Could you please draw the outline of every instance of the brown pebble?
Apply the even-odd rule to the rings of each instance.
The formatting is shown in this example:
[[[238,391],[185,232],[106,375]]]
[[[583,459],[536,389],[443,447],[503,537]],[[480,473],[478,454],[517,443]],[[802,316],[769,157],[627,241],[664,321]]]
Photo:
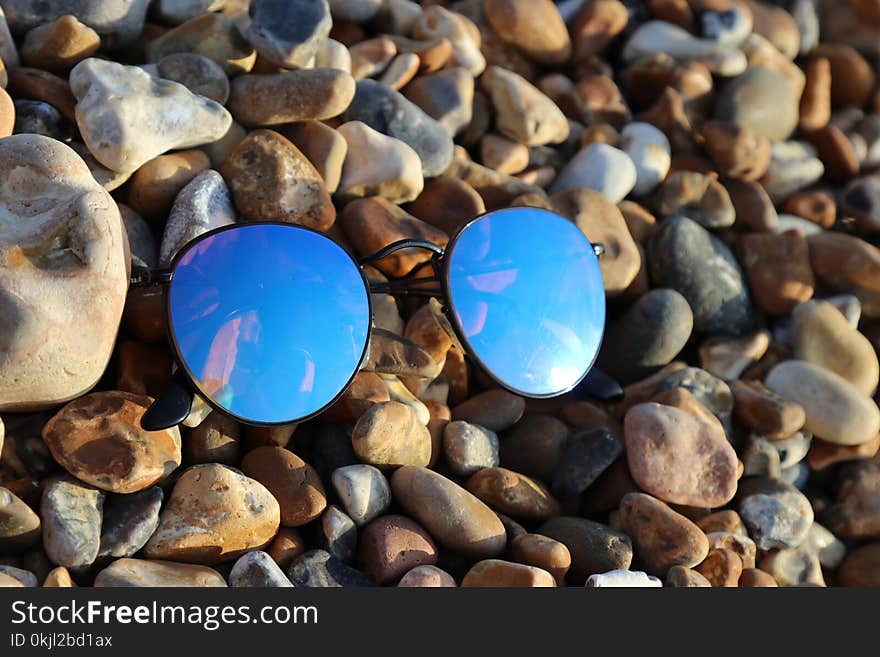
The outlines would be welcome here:
[[[734,226],[738,229],[757,232],[772,231],[778,223],[778,217],[773,202],[761,184],[751,181],[731,179],[722,182],[733,204],[736,217]]]
[[[281,447],[263,446],[248,452],[242,461],[241,468],[244,473],[264,485],[276,499],[280,507],[282,526],[297,527],[308,523],[320,516],[327,504],[326,496],[319,477],[315,469],[292,452]]]
[[[496,559],[487,559],[477,563],[467,572],[462,581],[462,587],[505,587],[555,587],[556,583],[552,575],[547,571],[537,567]]]
[[[437,558],[437,550],[434,542],[426,530],[409,518],[399,515],[387,515],[374,520],[361,530],[358,540],[359,561],[364,570],[375,580],[381,584],[389,583],[399,579],[414,567],[425,565],[435,565]]]
[[[817,150],[819,158],[825,166],[825,176],[834,182],[840,183],[846,181],[858,173],[860,164],[852,143],[849,139],[839,128],[831,123],[821,128],[805,132],[804,136]]]
[[[128,202],[132,209],[143,217],[156,223],[165,220],[179,191],[200,173],[211,166],[210,160],[203,151],[192,149],[158,156],[140,167],[130,180]]]
[[[32,29],[25,35],[20,51],[22,62],[28,66],[51,71],[63,71],[95,53],[101,45],[100,36],[90,27],[82,23],[74,15],[64,15],[51,22],[47,22]]]
[[[742,571],[739,581],[739,587],[778,587],[776,580],[768,573],[762,570],[755,568],[749,568]]]
[[[49,72],[33,68],[19,67],[8,70],[9,81],[6,89],[12,97],[18,99],[22,98],[43,101],[55,107],[66,118],[72,122],[76,122],[75,110],[76,100],[67,81]]]
[[[837,211],[836,203],[833,197],[826,192],[819,190],[808,190],[797,192],[788,197],[783,204],[783,211],[804,218],[826,229],[831,228],[835,222]]]
[[[408,211],[417,218],[439,229],[448,235],[452,235],[467,222],[486,211],[486,206],[481,196],[468,183],[450,176],[445,175],[427,180],[420,195],[408,205]]]
[[[608,47],[614,38],[626,28],[629,17],[629,12],[624,4],[616,0],[599,0],[595,2],[584,3],[576,15],[571,26],[571,30],[573,45],[573,55],[572,59],[576,62],[583,62],[600,53]]]
[[[437,587],[456,587],[456,582],[447,572],[435,566],[427,565],[415,567],[404,575],[398,583],[398,587],[416,587],[421,588],[428,587],[432,588]]]
[[[43,581],[43,588],[69,588],[76,587],[67,568],[62,566],[59,566],[50,571]]]
[[[743,563],[739,556],[731,550],[724,548],[717,548],[710,551],[706,559],[694,568],[699,572],[710,582],[713,587],[737,587],[743,570]]]
[[[857,445],[840,445],[828,442],[814,437],[807,455],[807,462],[812,470],[816,471],[824,469],[841,462],[871,459],[880,451],[880,433],[872,439]]]
[[[723,177],[736,178],[754,181],[762,177],[770,166],[771,156],[771,145],[769,139],[744,125],[721,121],[708,121],[702,125],[702,135],[705,141],[705,145],[717,168],[718,173]]]
[[[880,292],[880,250],[856,236],[842,233],[829,231],[807,237],[811,266],[816,277],[828,283],[842,287],[855,287]]]
[[[729,384],[735,400],[734,413],[737,420],[750,429],[770,439],[786,438],[802,428],[805,421],[805,412],[802,406],[794,402],[788,401],[758,383],[735,380]]]
[[[701,573],[696,570],[678,565],[669,569],[665,579],[665,587],[684,588],[711,587],[712,585]]]
[[[829,61],[831,74],[831,99],[833,107],[837,108],[854,106],[859,107],[866,105],[875,89],[875,76],[869,64],[854,48],[842,43],[822,43],[810,52],[810,58],[825,58]]]
[[[397,401],[389,401],[373,405],[360,417],[352,430],[351,438],[354,451],[362,462],[388,469],[406,465],[423,467],[429,465],[432,447],[430,434],[426,426],[421,423],[412,407]]]
[[[489,430],[497,433],[514,425],[523,415],[525,404],[523,398],[501,389],[487,391],[476,395],[452,409],[452,419],[457,420],[462,420],[479,425]]]
[[[747,534],[745,526],[737,512],[731,509],[720,510],[696,520],[696,524],[707,534],[715,532],[725,532],[737,534],[745,536]]]
[[[751,233],[741,236],[740,243],[742,253],[741,261],[746,273],[757,304],[767,313],[773,315],[786,315],[798,304],[813,297],[814,287],[813,273],[810,263],[810,252],[805,236],[799,230],[790,230],[778,235],[770,233]]]
[[[487,467],[479,470],[468,479],[464,487],[492,508],[502,513],[521,519],[542,520],[560,514],[560,505],[541,482],[502,467]]]
[[[343,136],[333,128],[320,121],[309,120],[280,127],[279,132],[291,141],[305,155],[321,176],[328,191],[332,194],[337,190],[341,177],[343,165],[348,148],[348,144]]]
[[[800,102],[799,127],[803,130],[815,130],[826,126],[831,117],[831,69],[829,60],[823,57],[812,57],[807,62],[805,72],[805,87]]]
[[[281,527],[270,545],[267,549],[267,552],[282,570],[286,571],[292,562],[306,550],[306,543],[299,531],[293,528],[285,527]]]
[[[875,542],[858,548],[852,551],[841,565],[837,573],[838,583],[842,586],[865,587],[880,587],[880,542]]]
[[[571,556],[567,547],[561,542],[539,534],[526,533],[516,537],[510,542],[509,556],[514,561],[543,569],[551,573],[559,586],[564,585],[565,576],[571,566]]]
[[[6,137],[12,134],[14,128],[15,118],[15,108],[12,99],[6,91],[0,86],[0,138]]]

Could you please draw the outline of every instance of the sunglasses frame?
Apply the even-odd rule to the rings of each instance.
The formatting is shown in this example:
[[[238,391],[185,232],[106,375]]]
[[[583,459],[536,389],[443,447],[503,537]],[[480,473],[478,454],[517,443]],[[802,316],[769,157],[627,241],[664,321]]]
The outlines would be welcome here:
[[[163,310],[166,326],[166,336],[177,370],[169,390],[154,401],[142,420],[146,428],[157,428],[164,423],[171,427],[183,420],[169,415],[186,416],[190,412],[194,392],[203,399],[211,409],[247,425],[264,428],[275,428],[303,423],[316,418],[340,400],[349,389],[369,357],[373,326],[372,294],[387,294],[393,296],[417,296],[442,299],[440,306],[444,319],[452,330],[452,338],[462,349],[466,357],[476,364],[489,379],[502,388],[520,396],[533,399],[549,399],[571,392],[593,372],[598,351],[590,365],[577,381],[560,392],[538,395],[521,391],[499,379],[475,352],[455,319],[450,291],[448,258],[461,235],[474,224],[490,215],[513,208],[489,210],[474,217],[458,228],[444,248],[427,240],[404,239],[387,245],[373,254],[358,258],[344,245],[326,234],[302,225],[278,221],[260,221],[230,224],[212,229],[187,242],[175,255],[166,268],[133,270],[130,279],[130,287],[164,286]],[[181,259],[201,242],[220,233],[253,225],[274,225],[312,232],[332,242],[350,258],[358,270],[366,290],[370,324],[364,350],[353,373],[335,397],[319,409],[308,415],[279,422],[262,422],[241,417],[217,404],[202,388],[184,361],[174,333],[170,307],[170,288],[175,270]],[[433,253],[430,261],[434,277],[418,278],[413,275],[425,265],[418,266],[408,275],[383,282],[370,283],[364,267],[404,249],[422,249]],[[602,373],[596,373],[600,376],[599,387],[613,388],[609,394],[618,396],[619,386]],[[600,258],[604,252],[604,245],[591,243],[595,257]],[[181,398],[167,402],[165,396],[178,397],[185,392],[190,398],[185,407]],[[521,208],[550,212],[544,208]],[[440,288],[421,287],[432,283]]]

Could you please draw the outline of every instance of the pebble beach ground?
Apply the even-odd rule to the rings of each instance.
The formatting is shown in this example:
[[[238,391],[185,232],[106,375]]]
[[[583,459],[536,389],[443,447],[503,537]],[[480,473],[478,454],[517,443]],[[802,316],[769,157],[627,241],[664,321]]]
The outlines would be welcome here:
[[[880,586],[880,411],[875,401],[880,369],[880,91],[880,3],[875,0],[462,0],[455,2],[382,0],[0,0],[0,586],[488,586],[707,587]],[[570,396],[534,402],[496,388],[455,346],[424,301],[373,295],[375,333],[368,363],[339,402],[312,422],[272,430],[240,425],[198,401],[182,425],[154,433],[141,430],[139,418],[172,377],[159,287],[129,288],[129,270],[165,266],[188,241],[217,226],[257,220],[288,221],[324,232],[361,256],[406,237],[444,244],[463,223],[486,210],[521,205],[544,207],[565,216],[607,251],[601,262],[610,317],[598,365],[625,385],[625,398],[608,404]],[[425,265],[431,254],[404,250],[368,269],[371,281],[403,276]]]

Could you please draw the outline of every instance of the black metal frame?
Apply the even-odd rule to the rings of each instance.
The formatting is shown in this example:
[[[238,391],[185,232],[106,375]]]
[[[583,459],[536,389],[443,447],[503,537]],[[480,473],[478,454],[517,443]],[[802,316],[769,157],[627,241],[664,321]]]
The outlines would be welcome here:
[[[559,396],[575,389],[595,368],[592,364],[575,384],[557,393],[541,395],[530,394],[520,391],[498,379],[473,350],[454,317],[449,289],[448,258],[461,234],[476,222],[496,212],[496,210],[476,216],[458,229],[445,248],[425,240],[399,240],[368,256],[357,258],[343,246],[325,234],[300,225],[276,221],[252,222],[222,226],[202,234],[185,245],[174,257],[169,267],[151,270],[142,269],[132,273],[129,284],[133,287],[160,285],[170,286],[175,268],[184,255],[202,241],[219,233],[249,225],[277,225],[313,232],[333,242],[349,256],[360,272],[367,292],[368,312],[372,318],[371,294],[387,294],[395,296],[443,297],[441,308],[457,339],[466,350],[466,356],[476,363],[494,383],[520,396],[536,399],[545,399]],[[275,427],[304,422],[316,417],[338,401],[349,388],[368,357],[372,329],[368,334],[365,347],[357,366],[346,384],[329,403],[309,415],[280,422],[260,422],[240,417],[215,403],[201,387],[181,356],[174,334],[169,301],[167,290],[162,304],[167,328],[167,337],[177,368],[174,380],[168,390],[155,401],[144,415],[141,422],[145,429],[156,430],[175,425],[184,420],[191,410],[193,396],[191,390],[195,390],[212,409],[225,414],[242,423],[260,427]],[[432,252],[431,264],[434,273],[433,277],[415,277],[414,273],[397,279],[371,283],[366,277],[364,266],[381,260],[401,250],[417,247]],[[611,390],[608,394],[614,397],[619,396],[620,387],[601,373],[599,392]],[[605,252],[602,244],[592,244],[595,253],[598,258]],[[610,388],[602,377],[614,383]],[[433,283],[432,287],[421,287]]]

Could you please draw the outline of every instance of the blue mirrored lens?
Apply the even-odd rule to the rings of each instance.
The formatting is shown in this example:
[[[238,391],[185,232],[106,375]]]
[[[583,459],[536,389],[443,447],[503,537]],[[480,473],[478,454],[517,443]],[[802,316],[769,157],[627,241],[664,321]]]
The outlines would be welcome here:
[[[246,224],[210,235],[186,251],[175,267],[169,291],[170,326],[181,359],[202,393],[217,405],[242,420],[260,423],[286,423],[304,418],[327,406],[346,386],[358,368],[366,347],[370,325],[368,291],[358,266],[340,246],[320,234],[290,225]]]
[[[467,344],[463,345],[499,383],[520,394],[539,397],[561,394],[576,385],[590,369],[600,347],[605,319],[605,297],[599,264],[591,244],[573,223],[548,211],[531,208],[511,208],[490,213],[474,221],[458,235],[448,255],[448,287],[452,314]]]

